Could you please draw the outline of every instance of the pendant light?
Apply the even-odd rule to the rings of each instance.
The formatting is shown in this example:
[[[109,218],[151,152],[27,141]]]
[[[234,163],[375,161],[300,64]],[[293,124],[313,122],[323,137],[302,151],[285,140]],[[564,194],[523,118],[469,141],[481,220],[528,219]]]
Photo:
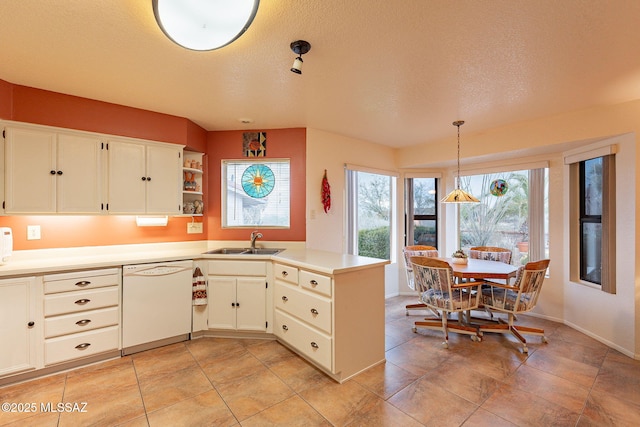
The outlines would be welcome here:
[[[477,203],[480,201],[472,195],[466,192],[460,188],[460,126],[464,124],[464,121],[454,121],[452,124],[458,128],[457,133],[457,165],[456,188],[452,191],[445,197],[441,199],[441,203]]]

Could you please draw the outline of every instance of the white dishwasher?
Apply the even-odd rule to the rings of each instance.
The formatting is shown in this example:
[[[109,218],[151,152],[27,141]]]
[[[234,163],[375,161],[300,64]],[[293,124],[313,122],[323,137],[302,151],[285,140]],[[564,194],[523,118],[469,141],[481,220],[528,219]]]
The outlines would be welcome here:
[[[191,331],[192,307],[192,280],[193,262],[189,260],[123,266],[122,297],[122,355],[130,354],[152,348],[177,342],[187,340]]]

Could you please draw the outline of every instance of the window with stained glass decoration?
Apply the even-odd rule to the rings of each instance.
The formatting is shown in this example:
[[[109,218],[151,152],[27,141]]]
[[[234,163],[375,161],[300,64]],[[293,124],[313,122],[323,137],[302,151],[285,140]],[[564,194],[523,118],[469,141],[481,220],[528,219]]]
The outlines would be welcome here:
[[[290,161],[286,159],[263,159],[262,161],[250,160],[226,160],[222,162],[222,197],[223,227],[277,227],[288,228],[290,224]]]

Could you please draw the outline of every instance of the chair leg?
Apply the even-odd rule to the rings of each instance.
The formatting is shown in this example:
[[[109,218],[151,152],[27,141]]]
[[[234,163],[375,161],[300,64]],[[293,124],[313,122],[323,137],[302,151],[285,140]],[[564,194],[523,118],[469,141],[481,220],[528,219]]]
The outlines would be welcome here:
[[[427,310],[432,312],[436,317],[436,318],[440,318],[440,313],[435,310],[428,308],[425,304],[421,303],[418,303],[414,304],[410,304],[406,305],[405,310],[406,308],[406,316],[409,316],[409,310]]]
[[[507,322],[503,318],[498,318],[498,324],[491,324],[481,325],[479,329],[482,332],[487,332],[510,333],[522,343],[522,350],[524,354],[528,353],[527,341],[522,334],[528,334],[540,336],[542,337],[542,342],[546,343],[547,339],[544,335],[544,330],[542,329],[516,325],[514,325],[515,314],[509,313]]]

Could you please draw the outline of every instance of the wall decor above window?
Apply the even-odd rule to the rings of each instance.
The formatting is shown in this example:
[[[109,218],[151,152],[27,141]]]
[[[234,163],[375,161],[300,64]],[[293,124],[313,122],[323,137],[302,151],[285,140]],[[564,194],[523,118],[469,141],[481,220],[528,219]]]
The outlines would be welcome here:
[[[243,155],[246,157],[266,157],[266,132],[243,132]]]

